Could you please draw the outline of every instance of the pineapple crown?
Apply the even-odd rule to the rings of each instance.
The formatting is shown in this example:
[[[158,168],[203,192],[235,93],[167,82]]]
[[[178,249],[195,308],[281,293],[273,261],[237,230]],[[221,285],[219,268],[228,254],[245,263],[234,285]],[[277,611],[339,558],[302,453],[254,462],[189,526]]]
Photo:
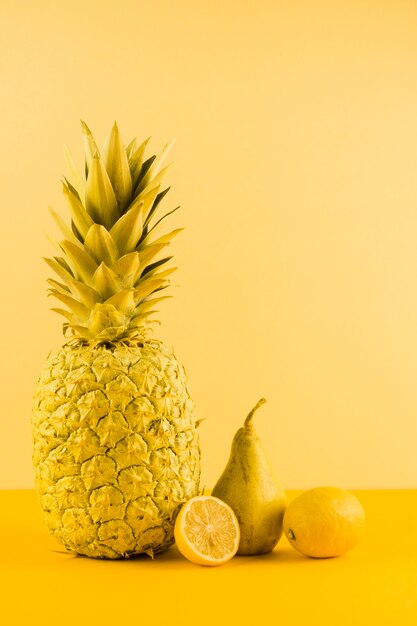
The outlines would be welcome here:
[[[161,221],[180,207],[167,212],[157,219],[156,210],[170,188],[161,189],[161,180],[169,166],[162,166],[173,143],[167,144],[160,154],[143,159],[149,138],[139,145],[134,139],[125,149],[116,123],[111,127],[101,153],[86,123],[82,122],[85,151],[85,175],[81,173],[67,150],[66,157],[73,182],[63,178],[63,191],[70,211],[70,225],[51,208],[52,215],[64,237],[57,245],[59,256],[44,259],[61,280],[49,279],[49,293],[65,305],[67,309],[55,308],[51,309],[65,316],[64,334],[79,340],[97,344],[123,340],[137,340],[146,335],[156,303],[170,296],[160,296],[159,292],[169,286],[168,276],[177,268],[165,268],[166,264],[172,257],[159,255],[182,228],[159,236]]]

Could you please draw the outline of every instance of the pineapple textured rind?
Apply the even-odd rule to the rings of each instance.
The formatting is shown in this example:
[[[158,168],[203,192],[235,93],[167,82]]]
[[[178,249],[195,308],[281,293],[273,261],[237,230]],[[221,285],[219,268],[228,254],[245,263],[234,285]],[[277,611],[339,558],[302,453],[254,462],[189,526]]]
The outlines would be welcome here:
[[[33,459],[37,489],[46,526],[67,549],[75,553],[98,558],[119,558],[145,552],[152,555],[164,550],[174,542],[173,529],[176,515],[181,504],[199,493],[200,454],[194,406],[190,396],[185,373],[172,351],[156,340],[147,340],[141,343],[90,346],[81,342],[67,344],[50,355],[36,386],[33,413]]]

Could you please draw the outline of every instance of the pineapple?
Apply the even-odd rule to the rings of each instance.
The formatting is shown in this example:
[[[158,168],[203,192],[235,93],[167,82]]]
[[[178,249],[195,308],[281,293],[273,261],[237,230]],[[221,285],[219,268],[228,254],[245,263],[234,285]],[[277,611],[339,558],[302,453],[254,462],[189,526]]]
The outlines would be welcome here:
[[[68,152],[71,182],[64,178],[63,189],[70,215],[69,225],[57,212],[51,212],[64,238],[57,245],[59,255],[45,260],[57,276],[48,280],[50,293],[66,307],[52,309],[65,317],[64,332],[66,344],[50,354],[36,385],[33,407],[33,460],[37,490],[45,525],[70,552],[91,557],[115,559],[143,553],[153,556],[172,545],[175,518],[181,504],[199,493],[200,459],[197,421],[184,370],[171,350],[150,333],[155,304],[167,297],[160,294],[169,284],[169,276],[174,269],[166,265],[172,257],[162,255],[163,251],[180,229],[158,236],[162,221],[171,211],[157,219],[157,210],[168,189],[161,189],[161,180],[167,168],[162,166],[171,143],[157,156],[143,159],[148,139],[139,146],[134,139],[125,149],[116,123],[109,133],[102,151],[97,146],[89,128],[82,122],[85,147],[85,176],[81,174]]]

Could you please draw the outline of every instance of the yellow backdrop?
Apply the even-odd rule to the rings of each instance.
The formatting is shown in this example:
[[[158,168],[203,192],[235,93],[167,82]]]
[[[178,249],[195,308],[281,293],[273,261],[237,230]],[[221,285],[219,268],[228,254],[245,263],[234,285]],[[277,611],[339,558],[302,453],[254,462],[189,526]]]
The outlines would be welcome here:
[[[173,346],[186,367],[202,424],[203,484],[211,488],[226,463],[233,434],[261,395],[269,400],[256,417],[258,431],[284,488],[302,488],[329,483],[349,488],[417,487],[417,73],[417,3],[403,0],[305,0],[226,0],[92,1],[10,0],[0,4],[1,158],[1,346],[0,487],[32,488],[30,410],[34,383],[49,349],[61,343],[61,319],[47,309],[52,305],[46,296],[47,268],[40,259],[53,251],[44,233],[54,230],[46,206],[64,209],[59,179],[64,172],[63,143],[81,159],[80,117],[85,119],[101,142],[116,118],[125,139],[151,136],[154,151],[176,135],[169,202],[183,206],[170,223],[187,227],[174,246],[178,267],[172,299],[163,305],[158,336]]]

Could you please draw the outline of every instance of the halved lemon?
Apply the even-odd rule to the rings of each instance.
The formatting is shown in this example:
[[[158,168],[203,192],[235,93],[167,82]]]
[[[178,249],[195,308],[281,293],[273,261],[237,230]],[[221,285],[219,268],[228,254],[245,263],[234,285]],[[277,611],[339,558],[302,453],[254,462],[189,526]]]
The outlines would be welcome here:
[[[175,541],[180,552],[189,560],[200,565],[213,566],[220,565],[230,560],[237,553],[240,537],[240,531],[238,521],[231,507],[218,498],[211,496],[196,496],[187,501],[181,508],[176,520],[174,530]]]

